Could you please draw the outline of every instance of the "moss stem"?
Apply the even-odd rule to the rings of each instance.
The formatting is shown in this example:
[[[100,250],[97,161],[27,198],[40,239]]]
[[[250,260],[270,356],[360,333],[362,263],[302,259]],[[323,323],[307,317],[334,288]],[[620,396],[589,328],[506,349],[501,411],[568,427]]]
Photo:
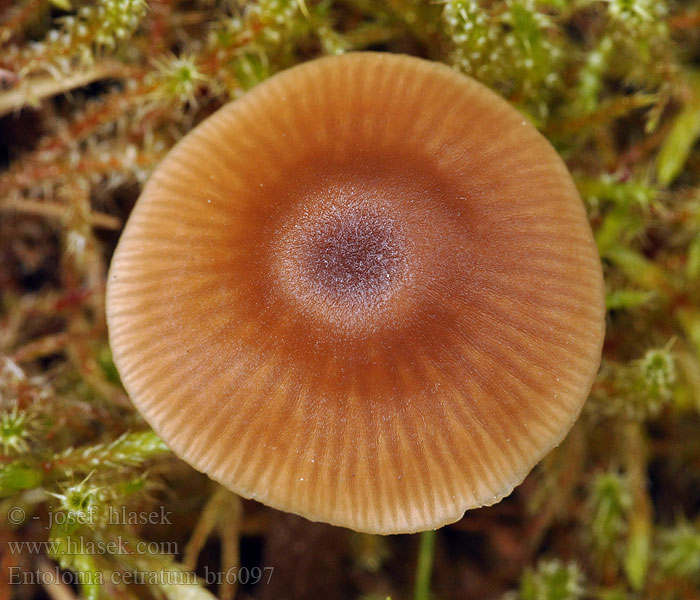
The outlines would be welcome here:
[[[430,596],[430,585],[434,554],[434,550],[436,534],[436,530],[429,530],[421,533],[418,555],[415,584],[414,600],[429,600]]]

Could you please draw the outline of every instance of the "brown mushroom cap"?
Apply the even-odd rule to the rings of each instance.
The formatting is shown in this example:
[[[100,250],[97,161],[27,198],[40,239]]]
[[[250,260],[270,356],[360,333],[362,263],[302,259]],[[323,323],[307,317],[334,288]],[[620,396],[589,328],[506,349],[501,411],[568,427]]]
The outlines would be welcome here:
[[[459,519],[467,509],[497,502],[566,434],[577,417],[597,371],[605,327],[601,267],[584,209],[566,168],[551,146],[516,110],[479,83],[438,64],[398,55],[360,53],[316,60],[278,74],[207,119],[176,146],[151,177],[125,229],[110,269],[107,304],[110,338],[117,366],[136,407],[177,454],[238,494],[305,517],[368,532],[397,533],[433,528]]]

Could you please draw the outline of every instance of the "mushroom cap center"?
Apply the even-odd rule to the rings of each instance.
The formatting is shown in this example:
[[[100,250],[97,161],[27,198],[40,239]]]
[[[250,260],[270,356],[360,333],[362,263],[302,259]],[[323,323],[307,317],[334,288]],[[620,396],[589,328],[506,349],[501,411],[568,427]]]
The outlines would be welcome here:
[[[308,244],[302,252],[302,274],[319,295],[324,295],[347,302],[373,303],[388,294],[397,275],[405,264],[400,237],[394,220],[389,216],[357,211],[346,215],[335,214],[319,224],[306,223],[317,226],[303,234]]]
[[[369,192],[358,198],[344,189],[296,213],[287,220],[279,233],[274,262],[279,266],[278,276],[274,278],[284,295],[292,297],[307,316],[343,329],[350,328],[362,335],[386,319],[389,306],[404,292],[412,271],[413,245],[409,243],[401,221],[393,216],[389,206],[375,200]]]
[[[269,232],[270,242],[261,256],[266,272],[265,303],[279,298],[287,307],[284,311],[314,330],[330,328],[332,335],[362,339],[381,330],[399,331],[424,315],[427,294],[451,280],[457,267],[463,278],[467,263],[463,220],[468,212],[457,199],[460,194],[439,171],[423,164],[418,153],[403,153],[389,159],[380,153],[368,151],[354,157],[350,165],[328,159],[310,161],[314,169],[296,169],[294,177],[285,179],[286,189],[267,190],[281,200],[265,216],[264,226]]]

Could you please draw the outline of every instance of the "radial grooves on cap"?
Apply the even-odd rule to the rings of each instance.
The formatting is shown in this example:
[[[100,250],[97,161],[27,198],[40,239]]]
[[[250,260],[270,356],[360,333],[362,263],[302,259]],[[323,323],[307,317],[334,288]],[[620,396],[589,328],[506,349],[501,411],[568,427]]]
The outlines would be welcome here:
[[[510,492],[544,454],[561,441],[578,414],[597,370],[603,334],[603,288],[600,264],[583,207],[565,167],[552,148],[518,112],[481,85],[443,66],[403,56],[365,53],[320,59],[277,75],[207,119],[175,147],[153,175],[132,214],[113,259],[108,282],[107,303],[111,344],[122,379],[136,406],[176,453],[241,495],[318,520],[369,532],[394,533],[433,528],[458,519],[466,509],[494,502]],[[375,309],[344,315],[365,300],[340,297],[333,316],[301,301],[278,252],[284,235],[299,236],[299,248],[320,214],[358,220],[349,226],[361,231],[369,205],[408,241],[392,251],[407,275]]]

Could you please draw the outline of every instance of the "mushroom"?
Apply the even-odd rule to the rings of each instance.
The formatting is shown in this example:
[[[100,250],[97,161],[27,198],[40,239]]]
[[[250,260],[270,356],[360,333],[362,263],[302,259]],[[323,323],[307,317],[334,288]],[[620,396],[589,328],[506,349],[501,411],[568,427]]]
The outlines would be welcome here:
[[[361,531],[386,534],[432,529],[459,519],[467,509],[499,502],[565,436],[580,412],[599,365],[604,329],[604,303],[601,267],[584,208],[565,165],[549,144],[517,110],[479,83],[440,64],[405,56],[376,53],[357,53],[315,60],[281,72],[208,118],[176,145],[150,178],[125,228],[111,265],[107,294],[108,325],[115,361],[133,403],[177,455],[238,494],[305,517]]]

